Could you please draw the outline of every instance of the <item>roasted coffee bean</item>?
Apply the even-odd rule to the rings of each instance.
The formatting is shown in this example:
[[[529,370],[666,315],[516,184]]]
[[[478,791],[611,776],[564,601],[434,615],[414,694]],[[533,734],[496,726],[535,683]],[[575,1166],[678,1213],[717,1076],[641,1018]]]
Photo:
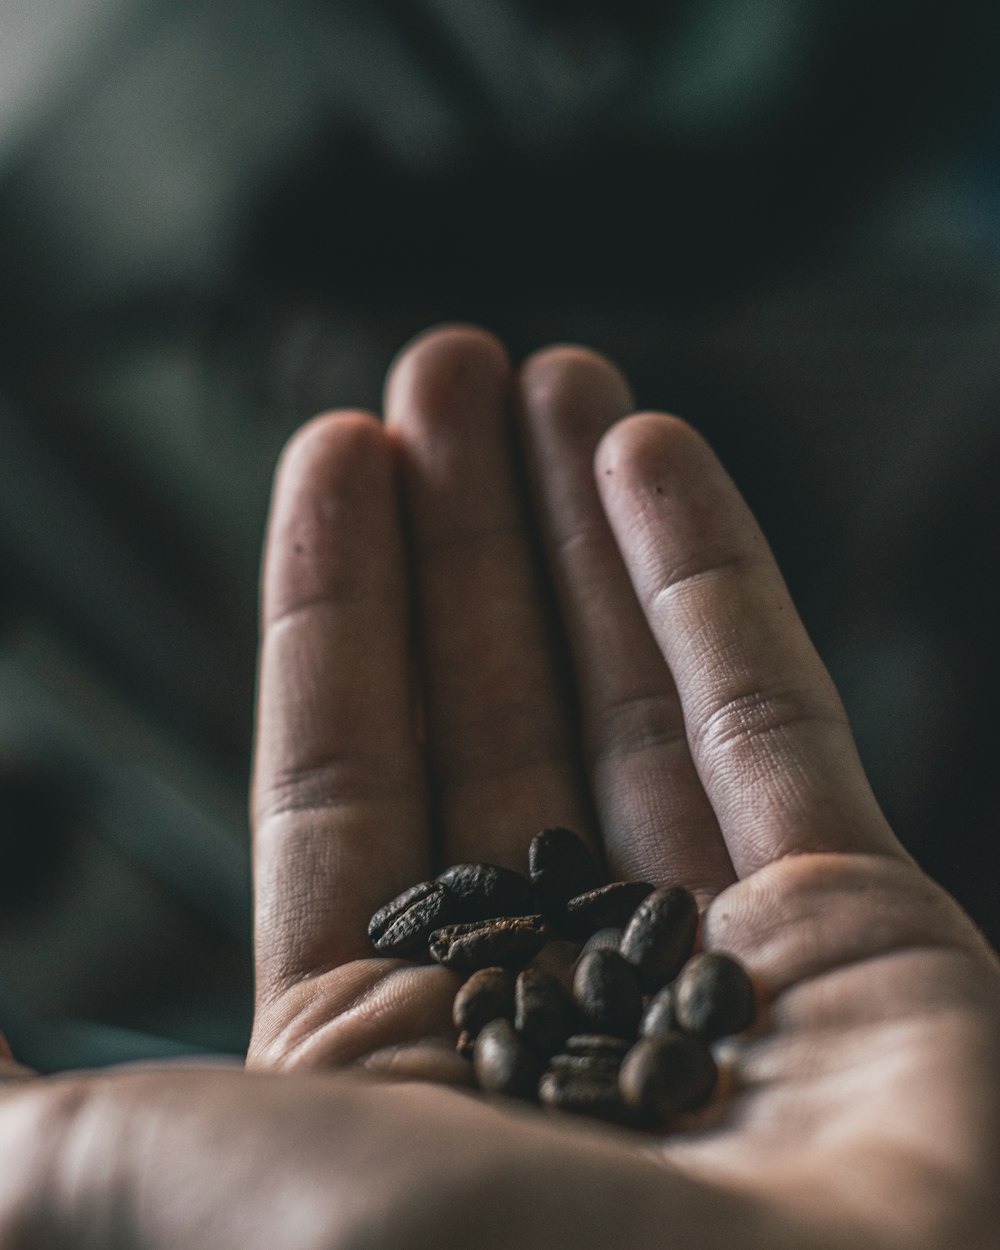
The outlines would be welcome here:
[[[540,915],[513,917],[499,917],[477,922],[445,926],[431,934],[429,948],[431,959],[460,973],[469,973],[491,966],[518,967],[528,962],[544,945],[547,935],[544,918]]]
[[[564,1044],[563,1052],[569,1055],[580,1056],[611,1056],[620,1061],[632,1046],[631,1040],[608,1034],[589,1033],[591,1034],[579,1034],[569,1037]]]
[[[473,1058],[476,1039],[472,1034],[467,1031],[462,1031],[459,1034],[456,1044],[456,1050],[460,1057],[470,1060]]]
[[[453,1022],[456,1028],[469,1034],[474,1038],[487,1023],[500,1017],[513,1020],[515,1012],[515,977],[513,972],[505,968],[495,966],[478,969],[460,988],[453,1002]]]
[[[516,983],[515,995],[516,1009],[514,1020],[516,1030],[526,1045],[535,1053],[546,1058],[560,1048],[568,1036],[573,1032],[577,1019],[577,1009],[572,997],[562,981],[554,975],[536,968],[528,968],[519,973]]]
[[[571,898],[595,888],[601,882],[601,873],[592,855],[579,836],[568,829],[557,827],[544,830],[535,837],[529,847],[529,875],[545,911],[554,916],[561,914],[564,905]]]
[[[660,1034],[641,1039],[632,1047],[622,1064],[617,1081],[624,1103],[638,1112],[645,1112],[661,1124],[666,1124],[679,1112],[695,1109],[707,1103],[715,1089],[718,1075],[715,1063],[707,1046],[694,1037],[676,1032]]]
[[[580,952],[581,956],[595,949],[607,949],[619,951],[624,931],[619,927],[608,927],[597,930],[585,942]]]
[[[753,986],[743,967],[732,957],[714,951],[698,953],[688,961],[674,983],[675,1014],[680,1027],[709,1041],[742,1031],[753,1023],[757,1013]]]
[[[545,1106],[570,1113],[589,1116],[619,1125],[636,1126],[643,1112],[626,1104],[618,1087],[617,1074],[613,1068],[606,1071],[595,1070],[582,1075],[567,1069],[549,1069],[538,1083],[538,1099]]]
[[[624,1056],[617,1056],[610,1053],[601,1054],[573,1055],[565,1053],[556,1053],[548,1061],[548,1071],[568,1073],[583,1078],[593,1075],[602,1079],[606,1074],[617,1074]]]
[[[642,997],[634,969],[621,955],[614,951],[596,950],[588,953],[577,964],[573,982],[573,992],[582,1016],[593,1031],[608,1033],[627,1038],[635,1038],[642,1011]]]
[[[676,1031],[679,1027],[676,1018],[673,987],[669,985],[664,987],[652,997],[647,1005],[642,1018],[639,1031],[642,1037],[652,1036],[661,1033]]]
[[[580,894],[567,901],[565,908],[567,930],[583,942],[601,928],[625,926],[638,905],[654,888],[651,884],[636,882],[616,882]]]
[[[518,1098],[535,1100],[543,1065],[520,1041],[510,1020],[497,1019],[483,1027],[476,1041],[473,1056],[474,1069],[479,1087],[486,1092],[499,1093]]]
[[[427,881],[409,888],[377,911],[369,922],[368,933],[376,950],[385,955],[413,956],[426,953],[426,946],[431,933],[450,921],[454,913],[454,897],[446,886],[436,881]]]
[[[675,978],[693,951],[698,925],[698,907],[694,896],[683,887],[664,887],[651,892],[637,906],[624,931],[620,948],[622,955],[636,967],[642,989],[649,994]]]
[[[533,914],[538,910],[532,886],[526,877],[509,869],[486,863],[463,863],[452,866],[436,878],[451,891],[455,898],[453,918],[456,923],[466,923],[498,917],[517,916]]]

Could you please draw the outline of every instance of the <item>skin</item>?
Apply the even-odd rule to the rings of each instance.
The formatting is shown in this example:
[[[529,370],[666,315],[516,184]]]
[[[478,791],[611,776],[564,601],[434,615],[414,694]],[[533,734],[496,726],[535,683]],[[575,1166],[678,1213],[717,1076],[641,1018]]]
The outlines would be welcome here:
[[[37,1080],[4,1055],[0,1099],[0,1245],[145,1248],[568,1247],[932,1250],[1000,1245],[995,1169],[1000,1153],[1000,966],[963,911],[917,869],[888,828],[864,777],[838,696],[804,632],[761,532],[710,448],[684,423],[663,413],[635,413],[626,383],[610,362],[578,347],[548,348],[514,372],[500,343],[479,329],[452,326],[423,335],[396,360],[387,381],[384,425],[367,413],[337,412],[311,422],[291,441],[278,469],[264,568],[258,739],[254,774],[257,1012],[247,1067],[159,1067]],[[653,1138],[483,1099],[466,1089],[468,1067],[454,1056],[449,1007],[459,980],[447,970],[370,957],[367,917],[400,890],[458,860],[485,859],[523,870],[533,832],[556,823],[576,828],[605,856],[611,876],[685,883],[700,896],[704,946],[732,951],[752,972],[764,1008],[759,1026],[730,1045],[725,1097],[684,1131]]]

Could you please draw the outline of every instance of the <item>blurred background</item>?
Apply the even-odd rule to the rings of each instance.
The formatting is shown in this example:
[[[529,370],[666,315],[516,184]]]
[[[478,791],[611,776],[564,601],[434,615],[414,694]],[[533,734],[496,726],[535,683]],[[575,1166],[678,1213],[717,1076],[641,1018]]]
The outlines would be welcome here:
[[[404,340],[434,320],[475,319],[504,337],[517,357],[551,340],[581,340],[615,357],[632,377],[640,404],[676,410],[707,433],[763,521],[817,644],[843,691],[876,792],[907,847],[1000,942],[1000,868],[995,769],[997,479],[1000,402],[1000,9],[984,0],[5,0],[0,28],[0,1021],[22,1059],[45,1070],[149,1056],[243,1050],[251,1003],[247,793],[255,655],[255,586],[271,470],[284,438],[315,410],[342,405],[378,406],[383,371]]]

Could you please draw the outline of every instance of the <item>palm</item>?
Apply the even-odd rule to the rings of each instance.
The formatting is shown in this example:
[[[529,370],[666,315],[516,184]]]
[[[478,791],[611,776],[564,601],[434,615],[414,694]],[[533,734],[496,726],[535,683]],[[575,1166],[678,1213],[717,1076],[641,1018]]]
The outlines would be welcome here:
[[[370,417],[343,414],[314,425],[293,447],[278,483],[265,580],[260,732],[255,785],[259,1003],[250,1063],[261,1068],[352,1067],[445,1083],[468,1082],[468,1067],[453,1054],[450,1009],[458,978],[443,969],[371,958],[364,927],[371,912],[404,887],[460,860],[488,860],[524,870],[528,841],[541,826],[569,824],[605,855],[613,876],[686,883],[706,902],[705,942],[739,955],[761,983],[768,1025],[735,1047],[736,1089],[715,1117],[662,1140],[662,1160],[734,1192],[787,1196],[812,1179],[815,1199],[836,1208],[836,1176],[864,1177],[893,1142],[911,1156],[913,1182],[928,1167],[927,1141],[948,1167],[975,1156],[975,1116],[950,1121],[941,1107],[966,1108],[997,1031],[996,969],[965,919],[905,858],[866,788],[836,696],[791,609],[784,587],[748,512],[702,444],[666,417],[641,417],[619,428],[601,451],[596,486],[591,463],[600,437],[630,409],[626,388],[609,365],[568,350],[531,362],[514,385],[533,496],[532,518],[523,510],[507,413],[511,379],[498,347],[478,332],[455,331],[426,338],[394,368],[387,395],[387,435]],[[557,662],[563,635],[573,660],[570,698]],[[634,1147],[607,1133],[600,1148],[630,1157]],[[405,490],[397,512],[393,458],[398,453]],[[536,522],[548,564],[542,575],[534,555]],[[549,578],[558,601],[556,633],[546,605]],[[488,1112],[471,1100],[457,1114],[473,1122]],[[409,667],[415,626],[418,680]]]
[[[717,1124],[664,1143],[665,1156],[672,1162],[723,1174],[766,1195],[808,1183],[818,1202],[849,1194],[891,1223],[890,1215],[919,1222],[921,1209],[906,1206],[940,1167],[952,1182],[974,1183],[978,1162],[990,1156],[997,1108],[985,1098],[998,1057],[996,973],[991,958],[956,907],[909,866],[862,856],[808,856],[762,870],[717,899],[717,909],[737,912],[748,893],[768,912],[754,916],[752,902],[731,937],[766,973],[775,993],[765,1030],[736,1049],[739,1089]],[[886,1188],[880,1164],[894,1153],[899,1161],[894,1179],[903,1192]],[[718,940],[725,941],[726,923],[714,927]]]

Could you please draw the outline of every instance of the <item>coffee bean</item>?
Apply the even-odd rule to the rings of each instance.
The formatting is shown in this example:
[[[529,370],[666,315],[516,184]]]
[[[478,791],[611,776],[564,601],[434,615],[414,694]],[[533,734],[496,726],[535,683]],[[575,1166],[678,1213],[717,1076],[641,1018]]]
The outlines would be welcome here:
[[[590,852],[579,836],[568,829],[557,827],[543,830],[532,841],[529,848],[529,875],[545,911],[554,916],[559,915],[568,899],[597,887],[601,879],[599,868]]]
[[[541,1062],[527,1050],[518,1037],[510,1020],[497,1019],[484,1026],[476,1041],[473,1056],[474,1071],[481,1090],[535,1101],[539,1079],[543,1069]]]
[[[638,904],[624,931],[620,951],[637,969],[641,986],[646,993],[654,992],[676,976],[692,952],[697,934],[698,908],[694,896],[683,887],[665,887],[653,891]]]
[[[709,1041],[742,1031],[754,1022],[756,1007],[753,986],[742,965],[730,956],[714,951],[700,953],[692,957],[681,971],[674,984],[675,1014],[680,1027]]]
[[[455,899],[453,918],[458,924],[499,917],[530,915],[538,910],[531,883],[522,875],[509,869],[486,863],[462,863],[451,867],[436,878],[451,891]]]
[[[577,964],[573,982],[573,992],[581,1013],[593,1031],[610,1033],[622,1037],[634,1039],[642,1012],[642,997],[634,969],[621,955],[614,951],[596,950],[588,953]]]
[[[613,1057],[619,1062],[633,1045],[631,1040],[608,1034],[589,1033],[571,1036],[566,1041],[563,1048],[564,1053],[575,1056],[601,1056],[605,1055]]]
[[[644,1037],[678,1030],[676,1018],[673,986],[667,985],[651,998],[644,1012],[639,1029],[640,1036]]]
[[[581,956],[595,949],[607,949],[619,951],[624,931],[619,927],[606,927],[596,931],[586,940],[580,952]]]
[[[479,969],[461,986],[454,1000],[452,1016],[455,1027],[474,1038],[487,1023],[500,1017],[513,1020],[515,1012],[515,978],[513,972],[505,968],[494,966]]]
[[[568,900],[565,907],[567,930],[583,942],[598,929],[625,926],[638,905],[654,888],[651,884],[638,882],[616,882],[586,892]]]
[[[518,967],[528,962],[544,945],[547,935],[544,918],[539,915],[512,917],[499,917],[471,923],[449,925],[438,929],[430,935],[429,953],[433,960],[458,972],[468,973],[491,966]]]
[[[460,864],[401,893],[371,916],[368,932],[376,950],[385,955],[417,957],[427,953],[440,964],[469,976],[452,1003],[458,1054],[471,1060],[481,1089],[636,1128],[669,1124],[680,1113],[698,1108],[711,1098],[719,1078],[709,1043],[749,1027],[757,1014],[753,985],[740,963],[722,952],[691,953],[697,934],[697,907],[693,896],[683,888],[624,881],[596,887],[598,868],[583,842],[569,830],[552,828],[536,836],[530,851],[532,881],[507,869],[484,863]],[[584,947],[559,939],[546,947],[551,935],[545,916],[534,910],[540,900],[557,926],[556,938],[571,936]],[[564,981],[578,949],[571,992]],[[538,964],[523,969],[545,946],[547,951]],[[546,958],[558,948],[561,962]]]
[[[425,953],[429,935],[453,918],[454,897],[446,886],[436,881],[426,881],[413,886],[375,912],[369,923],[368,933],[376,950],[385,955],[414,956]]]
[[[527,968],[517,976],[515,994],[516,1010],[514,1020],[516,1030],[526,1045],[535,1053],[545,1058],[557,1050],[573,1031],[577,1018],[576,1006],[570,993],[561,980],[554,975],[536,968]]]
[[[549,1069],[538,1083],[538,1099],[545,1106],[570,1113],[589,1116],[619,1125],[636,1126],[640,1113],[625,1103],[619,1090],[616,1072],[612,1069],[607,1071],[595,1070],[582,1075],[567,1069]]]
[[[617,1074],[624,1056],[617,1056],[609,1053],[603,1054],[573,1055],[565,1053],[556,1053],[548,1061],[548,1071],[569,1073],[582,1078],[593,1076],[601,1078],[608,1074]]]
[[[714,1092],[718,1075],[715,1063],[707,1046],[694,1037],[675,1032],[659,1034],[641,1039],[633,1046],[623,1062],[618,1077],[619,1090],[625,1104],[637,1112],[644,1112],[661,1124],[666,1124],[680,1112],[695,1109],[705,1104]]]

